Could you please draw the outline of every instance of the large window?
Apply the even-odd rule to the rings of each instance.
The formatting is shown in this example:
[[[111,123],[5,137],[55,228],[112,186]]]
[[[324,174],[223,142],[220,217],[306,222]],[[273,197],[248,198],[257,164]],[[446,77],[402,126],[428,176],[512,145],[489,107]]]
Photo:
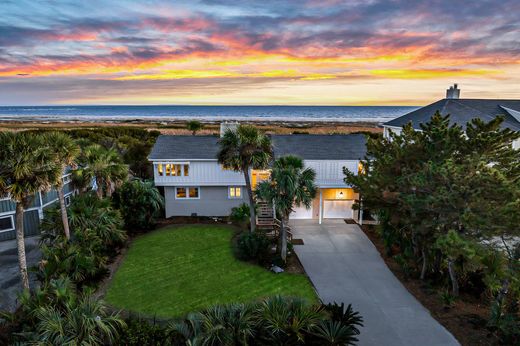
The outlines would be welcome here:
[[[7,216],[1,216],[0,219],[0,232],[13,230],[14,228],[14,222],[12,214]]]
[[[231,199],[241,199],[242,197],[242,188],[240,187],[229,187],[228,190],[228,197]]]
[[[176,195],[176,199],[196,199],[200,198],[199,189],[199,187],[176,187],[176,192],[175,190]]]
[[[157,172],[159,176],[189,176],[189,164],[166,164],[160,163],[158,164],[157,165]]]

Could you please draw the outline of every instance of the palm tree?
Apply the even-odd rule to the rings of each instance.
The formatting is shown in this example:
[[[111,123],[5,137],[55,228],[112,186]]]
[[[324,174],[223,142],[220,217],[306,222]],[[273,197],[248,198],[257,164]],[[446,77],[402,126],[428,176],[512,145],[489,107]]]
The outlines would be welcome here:
[[[237,172],[243,172],[249,199],[251,232],[255,232],[256,224],[255,203],[251,185],[250,174],[250,169],[265,169],[270,162],[273,156],[273,150],[270,138],[265,135],[253,126],[247,125],[239,125],[236,130],[228,129],[219,141],[220,149],[217,155],[218,162],[226,168],[231,169]]]
[[[9,195],[16,205],[16,235],[19,264],[23,287],[29,290],[29,280],[26,261],[24,238],[24,212],[31,204],[36,194],[42,191],[49,191],[52,186],[61,176],[61,166],[57,165],[54,151],[49,145],[48,135],[23,132],[0,132],[0,183],[0,195]]]
[[[280,158],[275,161],[271,174],[270,180],[262,182],[257,186],[257,195],[275,207],[281,218],[281,230],[280,234],[281,256],[284,261],[286,260],[287,246],[286,224],[289,220],[289,216],[292,211],[294,206],[299,206],[303,205],[309,209],[317,191],[314,181],[316,174],[314,170],[310,168],[304,168],[303,160],[298,157],[289,155]]]
[[[78,169],[75,175],[81,177],[82,181],[91,181],[92,178],[95,178],[97,186],[97,194],[99,198],[103,198],[103,190],[105,188],[106,196],[110,197],[113,191],[114,185],[119,185],[128,178],[128,166],[124,164],[119,154],[113,149],[109,149],[97,144],[93,144],[85,147],[80,157],[82,167]]]
[[[56,155],[57,163],[61,168],[63,173],[67,167],[76,168],[76,164],[75,161],[80,152],[80,148],[74,141],[74,140],[64,133],[54,132],[48,135],[49,144],[55,148],[54,150]],[[58,193],[62,221],[64,232],[66,239],[70,239],[70,233],[63,188],[63,181],[61,175],[58,180],[54,184]]]
[[[186,123],[186,125],[187,129],[192,132],[192,135],[196,135],[196,133],[202,129],[203,129],[204,126],[200,121],[196,120],[191,120]]]

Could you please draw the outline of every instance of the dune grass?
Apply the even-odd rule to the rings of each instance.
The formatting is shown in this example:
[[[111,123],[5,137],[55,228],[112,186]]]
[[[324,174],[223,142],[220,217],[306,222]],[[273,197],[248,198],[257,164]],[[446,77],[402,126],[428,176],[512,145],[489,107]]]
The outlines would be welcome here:
[[[234,231],[229,227],[217,225],[190,225],[188,226],[173,226],[149,234],[135,240],[110,285],[105,297],[106,301],[114,307],[161,317],[177,317],[212,305],[236,302],[246,302],[273,295],[299,296],[314,302],[318,300],[307,276],[287,273],[275,274],[260,267],[237,260],[232,254],[231,241]]]

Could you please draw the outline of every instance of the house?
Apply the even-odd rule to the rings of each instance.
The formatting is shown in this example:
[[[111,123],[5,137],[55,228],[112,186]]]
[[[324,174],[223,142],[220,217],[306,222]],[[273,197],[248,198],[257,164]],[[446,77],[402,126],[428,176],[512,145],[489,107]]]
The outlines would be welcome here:
[[[148,159],[153,163],[155,185],[164,188],[166,217],[179,216],[228,216],[232,208],[247,202],[244,174],[226,169],[218,163],[216,158],[219,147],[217,136],[183,136],[161,135],[157,140]],[[305,166],[313,168],[316,172],[316,182],[319,192],[310,209],[296,207],[291,219],[314,219],[320,223],[327,218],[357,218],[351,206],[359,196],[344,181],[343,166],[356,173],[359,168],[359,163],[366,153],[366,140],[363,134],[352,134],[348,135],[271,135],[275,158],[289,154],[299,156],[304,160]],[[269,178],[269,170],[251,170],[250,175],[253,188],[261,181]]]
[[[40,220],[43,219],[45,209],[50,207],[58,202],[58,192],[54,189],[52,189],[46,193],[40,192],[35,195],[29,208],[26,209],[24,214],[25,236],[31,236],[39,234],[39,228]],[[10,199],[8,195],[5,197],[0,199],[0,241],[10,240],[16,238],[15,217],[15,202]],[[62,177],[64,185],[63,186],[66,205],[70,204],[71,197],[74,192],[71,179],[71,173],[67,171]]]
[[[465,128],[466,124],[474,118],[479,118],[484,121],[488,122],[500,115],[504,117],[502,128],[508,128],[515,131],[520,131],[520,100],[486,99],[460,99],[460,93],[457,84],[447,90],[445,98],[406,114],[383,124],[385,137],[389,137],[389,131],[399,134],[403,126],[410,122],[414,129],[420,130],[420,124],[428,122],[433,114],[438,111],[444,116],[450,114],[450,123],[459,125]],[[513,144],[514,149],[520,149],[520,140],[516,140]]]

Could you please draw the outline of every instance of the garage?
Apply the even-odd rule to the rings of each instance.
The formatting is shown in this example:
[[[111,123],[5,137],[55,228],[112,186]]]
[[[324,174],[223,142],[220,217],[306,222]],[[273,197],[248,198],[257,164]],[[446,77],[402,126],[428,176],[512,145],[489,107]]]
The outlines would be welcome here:
[[[352,206],[354,202],[353,200],[323,200],[323,218],[339,218],[348,219],[353,218],[353,211]]]
[[[308,210],[305,206],[301,206],[299,207],[295,207],[293,212],[290,215],[290,219],[312,219],[313,217],[313,210],[312,205]]]

